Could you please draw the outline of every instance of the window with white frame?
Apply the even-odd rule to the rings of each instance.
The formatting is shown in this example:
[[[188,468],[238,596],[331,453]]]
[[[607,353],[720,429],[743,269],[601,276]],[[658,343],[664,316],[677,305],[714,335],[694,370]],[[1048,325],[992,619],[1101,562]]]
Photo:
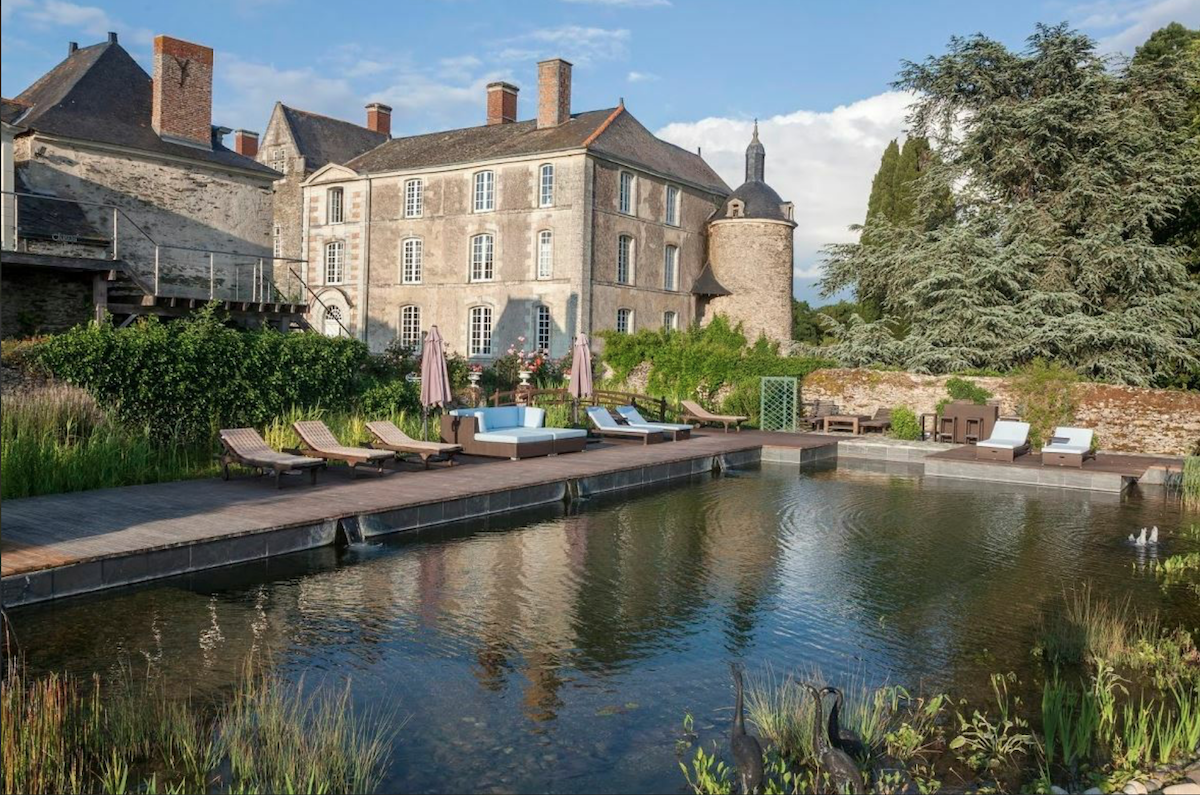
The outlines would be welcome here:
[[[272,165],[273,169],[282,174],[286,174],[287,163],[284,149],[282,147],[278,147],[273,150]]]
[[[554,205],[554,197],[555,183],[554,185],[555,172],[553,164],[544,164],[540,167],[539,192],[539,207],[549,207]]]
[[[324,284],[342,284],[344,275],[344,243],[340,241],[334,241],[327,244],[325,248],[324,267]]]
[[[471,237],[471,248],[470,281],[492,281],[494,274],[494,236],[490,234],[481,234]]]
[[[671,245],[667,245],[664,250],[663,289],[673,291],[677,290],[678,257],[679,251],[677,246]]]
[[[626,214],[633,214],[636,199],[634,175],[626,170],[619,173],[619,185],[618,206],[619,212]]]
[[[631,284],[633,271],[634,241],[630,235],[620,235],[618,239],[616,282],[623,284]]]
[[[535,344],[537,350],[548,353],[550,349],[552,325],[551,312],[550,308],[544,305],[539,305],[536,310]]]
[[[274,224],[272,241],[273,245],[273,256],[277,258],[281,257],[283,253],[282,238],[282,229],[280,224]]]
[[[677,330],[678,326],[678,316],[676,312],[672,311],[666,311],[663,315],[663,328],[666,330]]]
[[[626,308],[621,308],[617,310],[616,327],[617,332],[624,334],[630,334],[633,330],[633,310]]]
[[[327,193],[327,223],[332,224],[339,224],[344,222],[344,189],[339,187],[329,189]]]
[[[492,308],[487,306],[475,306],[470,309],[469,318],[468,353],[472,356],[484,356],[491,355],[492,322]]]
[[[400,342],[403,347],[409,350],[416,350],[420,348],[422,342],[421,333],[421,308],[413,305],[408,305],[401,308],[400,327]]]
[[[484,212],[494,210],[495,192],[494,171],[482,171],[475,174],[474,179],[474,212]]]
[[[423,241],[419,238],[410,238],[403,241],[402,246],[402,284],[421,284],[423,276]]]
[[[413,179],[405,181],[405,210],[404,214],[406,218],[420,218],[423,214],[423,180],[419,179]]]
[[[668,185],[666,188],[665,217],[665,222],[670,225],[679,226],[679,207],[680,191],[677,187]]]
[[[341,336],[345,333],[344,328],[344,318],[340,307],[333,305],[325,307],[322,318],[322,331],[324,335],[334,337]]]
[[[548,279],[552,277],[553,271],[553,235],[551,231],[547,230],[539,231],[538,237],[537,256],[537,279]]]

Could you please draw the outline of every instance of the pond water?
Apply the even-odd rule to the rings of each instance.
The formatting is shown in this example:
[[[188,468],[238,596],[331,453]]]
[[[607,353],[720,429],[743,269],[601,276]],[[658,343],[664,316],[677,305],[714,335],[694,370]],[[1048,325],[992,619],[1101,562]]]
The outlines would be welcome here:
[[[407,721],[395,740],[383,791],[558,791],[563,792],[682,791],[674,747],[685,711],[693,714],[702,739],[726,733],[733,699],[727,663],[742,659],[750,672],[821,669],[830,680],[865,679],[969,696],[981,693],[992,671],[1015,671],[1032,680],[1031,649],[1039,613],[1087,580],[1099,594],[1128,597],[1139,611],[1157,611],[1168,625],[1200,626],[1199,600],[1184,586],[1164,588],[1145,568],[1148,557],[1124,542],[1129,533],[1156,523],[1164,533],[1158,556],[1200,549],[1184,529],[1199,522],[1158,490],[1114,496],[919,477],[907,469],[843,463],[840,469],[761,468],[589,501],[579,509],[553,508],[392,538],[342,550],[326,549],[88,599],[18,611],[11,619],[31,671],[119,672],[123,667],[152,668],[180,691],[218,695],[229,691],[251,650],[267,654],[281,674],[306,687],[348,681],[360,708],[392,710]]]

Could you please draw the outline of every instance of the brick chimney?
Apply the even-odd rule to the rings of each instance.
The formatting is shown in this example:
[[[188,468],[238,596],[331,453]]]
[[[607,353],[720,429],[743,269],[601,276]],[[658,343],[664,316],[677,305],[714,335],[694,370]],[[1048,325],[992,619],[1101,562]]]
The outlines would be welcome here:
[[[559,58],[539,62],[538,67],[539,91],[537,125],[539,129],[558,126],[570,120],[571,71],[573,64]]]
[[[239,129],[234,132],[234,149],[236,153],[252,159],[257,156],[259,147],[259,133],[242,129]]]
[[[487,85],[487,125],[510,123],[515,122],[517,117],[517,104],[519,87],[506,82],[494,82]]]
[[[161,138],[174,142],[208,149],[212,148],[212,84],[213,52],[211,48],[159,34],[154,40],[152,95],[152,126]]]
[[[375,132],[381,133],[390,138],[392,108],[390,106],[377,102],[366,105],[367,115],[367,128]]]

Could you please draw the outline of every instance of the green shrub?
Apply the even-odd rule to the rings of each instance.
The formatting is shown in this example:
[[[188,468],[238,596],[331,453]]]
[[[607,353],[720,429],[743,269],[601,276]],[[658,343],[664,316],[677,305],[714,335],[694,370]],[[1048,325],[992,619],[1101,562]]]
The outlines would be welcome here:
[[[1030,424],[1029,441],[1034,449],[1039,448],[1051,436],[1055,426],[1073,424],[1076,406],[1073,394],[1073,388],[1079,376],[1070,368],[1058,363],[1049,363],[1041,359],[1037,359],[1019,371],[1010,381],[1018,415]]]
[[[363,392],[359,402],[360,411],[369,419],[381,418],[400,413],[420,413],[420,389],[418,384],[408,382],[404,378],[375,384]]]
[[[948,379],[946,383],[947,392],[953,400],[968,400],[978,405],[983,405],[993,397],[993,393],[979,386],[973,382],[957,376]]]
[[[916,413],[910,408],[906,406],[899,406],[892,409],[890,435],[894,438],[904,440],[919,440],[921,436],[921,427]]]

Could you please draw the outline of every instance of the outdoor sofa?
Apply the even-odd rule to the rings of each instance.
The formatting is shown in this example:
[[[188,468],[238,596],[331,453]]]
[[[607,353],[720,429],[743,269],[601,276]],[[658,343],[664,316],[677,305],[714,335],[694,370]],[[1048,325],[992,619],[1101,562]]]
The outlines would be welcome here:
[[[317,469],[325,466],[323,459],[278,452],[271,448],[254,428],[221,429],[219,434],[223,449],[220,459],[223,480],[230,480],[229,465],[235,464],[256,470],[261,475],[268,471],[274,474],[276,487],[280,489],[282,475],[286,473],[308,471],[311,483],[315,484]]]
[[[1011,462],[1018,456],[1029,452],[1030,446],[1028,440],[1029,423],[1009,420],[996,421],[989,439],[978,442],[975,446],[977,460]]]
[[[371,444],[372,448],[391,451],[400,455],[418,455],[427,470],[431,459],[443,460],[451,467],[454,463],[454,456],[463,450],[461,445],[415,440],[389,420],[366,422],[366,429],[376,438]]]
[[[727,434],[730,424],[734,425],[736,430],[740,431],[740,424],[748,420],[748,416],[734,415],[721,415],[710,412],[694,401],[684,400],[682,404],[684,411],[681,418],[686,421],[693,420],[700,424],[722,424]]]
[[[588,406],[587,415],[593,426],[594,432],[601,437],[622,440],[629,440],[636,441],[644,445],[659,443],[664,441],[664,431],[660,429],[619,424],[612,416],[607,408],[602,406]]]
[[[656,430],[675,441],[685,440],[689,438],[692,428],[691,424],[658,422],[649,421],[645,420],[635,406],[630,405],[616,407],[616,412],[627,423],[628,427]]]
[[[1092,449],[1093,431],[1088,429],[1060,426],[1055,428],[1049,444],[1041,448],[1042,465],[1082,467],[1084,460],[1096,457]]]
[[[582,429],[544,427],[545,411],[538,407],[513,405],[492,407],[456,409],[442,415],[440,429],[443,442],[461,446],[464,454],[517,459],[581,451],[586,447],[587,431]]]
[[[355,475],[359,466],[365,465],[374,467],[379,475],[383,473],[383,463],[395,459],[396,454],[390,451],[342,445],[322,420],[313,421],[295,421],[292,426],[301,440],[300,453],[330,461],[341,461],[348,465]]]

